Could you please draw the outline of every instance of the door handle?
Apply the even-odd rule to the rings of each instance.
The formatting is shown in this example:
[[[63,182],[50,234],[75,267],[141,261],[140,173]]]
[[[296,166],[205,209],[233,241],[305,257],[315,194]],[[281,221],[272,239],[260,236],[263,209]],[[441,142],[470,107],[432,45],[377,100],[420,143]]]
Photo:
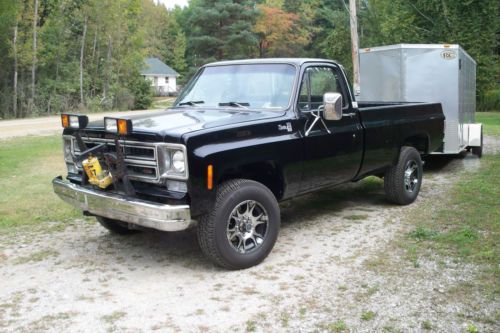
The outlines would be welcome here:
[[[356,116],[356,113],[345,113],[347,114],[343,114],[343,116],[346,116],[351,117]]]

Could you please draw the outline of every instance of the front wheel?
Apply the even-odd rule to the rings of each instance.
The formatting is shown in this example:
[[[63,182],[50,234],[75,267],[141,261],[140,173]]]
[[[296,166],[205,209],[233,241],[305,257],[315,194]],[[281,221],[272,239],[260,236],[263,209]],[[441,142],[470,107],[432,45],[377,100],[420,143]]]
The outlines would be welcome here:
[[[272,249],[277,239],[280,223],[280,213],[278,203],[272,192],[266,187],[258,182],[242,179],[235,179],[224,183],[218,188],[215,206],[212,212],[202,217],[199,222],[197,231],[199,244],[204,254],[217,265],[229,269],[244,269],[258,264],[266,258]]]
[[[421,187],[423,175],[423,170],[422,161],[419,153],[414,147],[402,147],[400,153],[397,164],[388,169],[385,173],[384,180],[384,187],[388,200],[399,205],[407,205],[415,201],[419,193]]]

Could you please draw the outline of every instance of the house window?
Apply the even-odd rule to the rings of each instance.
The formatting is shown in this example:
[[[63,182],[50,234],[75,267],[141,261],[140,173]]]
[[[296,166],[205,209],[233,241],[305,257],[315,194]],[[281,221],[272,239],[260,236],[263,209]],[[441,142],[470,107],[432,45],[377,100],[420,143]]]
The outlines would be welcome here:
[[[169,77],[165,77],[165,83],[168,84],[169,82]]]
[[[154,85],[157,86],[158,86],[158,77],[156,76],[154,76],[153,81],[154,81]]]

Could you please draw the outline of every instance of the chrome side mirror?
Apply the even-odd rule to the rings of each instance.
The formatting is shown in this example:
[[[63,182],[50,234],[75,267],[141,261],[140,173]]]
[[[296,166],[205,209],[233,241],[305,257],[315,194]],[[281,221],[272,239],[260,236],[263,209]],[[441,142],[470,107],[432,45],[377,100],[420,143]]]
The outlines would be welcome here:
[[[323,116],[325,120],[340,120],[343,114],[342,110],[343,104],[342,99],[342,95],[339,93],[325,93],[323,97]]]

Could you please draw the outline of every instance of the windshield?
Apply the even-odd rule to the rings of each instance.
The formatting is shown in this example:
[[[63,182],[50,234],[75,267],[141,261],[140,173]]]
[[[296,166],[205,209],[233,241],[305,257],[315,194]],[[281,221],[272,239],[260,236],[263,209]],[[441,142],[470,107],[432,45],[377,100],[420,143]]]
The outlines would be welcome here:
[[[243,65],[223,65],[204,68],[200,74],[194,78],[182,93],[175,106],[226,107],[270,109],[283,110],[289,105],[296,71],[294,66],[286,64],[248,64]]]

